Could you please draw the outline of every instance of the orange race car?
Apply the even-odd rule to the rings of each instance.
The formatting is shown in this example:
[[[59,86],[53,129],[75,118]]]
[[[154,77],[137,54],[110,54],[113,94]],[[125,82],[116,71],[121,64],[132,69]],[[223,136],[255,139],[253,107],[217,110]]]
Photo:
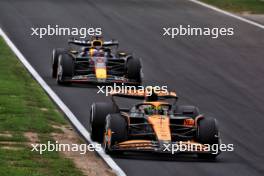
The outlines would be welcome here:
[[[135,92],[133,93],[121,94],[117,93],[112,95],[112,103],[94,103],[91,108],[90,119],[90,126],[91,138],[95,141],[102,143],[106,153],[110,154],[119,153],[127,151],[137,151],[167,153],[189,153],[196,154],[200,157],[205,158],[215,158],[220,152],[218,147],[220,144],[219,133],[216,120],[212,118],[206,118],[201,114],[199,112],[198,108],[194,106],[189,106],[177,105],[177,96],[175,92],[159,93],[153,93],[149,96],[145,96],[145,94]],[[130,108],[121,108],[117,105],[116,97],[121,97],[137,99],[141,100],[141,102],[134,105]]]

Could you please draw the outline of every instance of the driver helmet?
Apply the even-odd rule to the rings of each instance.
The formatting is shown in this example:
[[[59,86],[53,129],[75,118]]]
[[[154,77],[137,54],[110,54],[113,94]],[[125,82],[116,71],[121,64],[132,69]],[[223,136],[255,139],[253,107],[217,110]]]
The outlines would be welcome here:
[[[91,43],[91,47],[94,48],[98,49],[103,47],[103,41],[101,37],[97,36],[96,35],[94,39],[92,39]]]
[[[161,114],[159,115],[164,114],[163,109],[162,110],[161,106],[156,107],[154,106],[148,106],[144,108],[144,110],[145,114],[150,115],[158,115]]]

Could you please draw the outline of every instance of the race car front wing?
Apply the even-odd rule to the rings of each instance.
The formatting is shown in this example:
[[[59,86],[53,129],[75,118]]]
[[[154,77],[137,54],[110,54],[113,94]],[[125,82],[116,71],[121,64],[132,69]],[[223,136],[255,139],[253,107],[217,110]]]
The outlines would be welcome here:
[[[128,79],[124,77],[111,75],[107,75],[107,78],[105,79],[96,78],[96,75],[94,74],[91,74],[87,75],[79,75],[71,77],[68,78],[63,81],[75,83],[117,83],[134,84],[136,85],[141,84],[137,81],[132,79]]]
[[[161,141],[141,140],[129,140],[113,145],[110,150],[117,151],[135,151],[139,152],[140,151],[145,152],[166,153],[170,154],[183,153],[212,153],[212,151],[209,151],[207,146],[203,144],[192,141],[183,141],[171,142]]]

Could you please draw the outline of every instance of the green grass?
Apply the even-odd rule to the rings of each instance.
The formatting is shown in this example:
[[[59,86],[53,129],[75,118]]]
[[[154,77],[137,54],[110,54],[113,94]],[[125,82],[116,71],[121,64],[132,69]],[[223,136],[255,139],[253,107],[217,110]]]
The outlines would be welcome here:
[[[23,176],[34,175],[32,176],[51,175],[67,175],[78,176],[83,174],[80,171],[76,169],[72,161],[65,158],[57,152],[46,152],[42,155],[36,152],[32,152],[30,147],[26,144],[27,140],[24,136],[24,132],[37,132],[41,142],[45,144],[47,140],[53,141],[50,135],[51,132],[58,132],[58,130],[52,128],[51,124],[62,125],[68,124],[67,123],[63,116],[56,108],[56,107],[42,89],[25,69],[4,42],[2,38],[0,38],[0,133],[3,133],[7,131],[12,134],[12,137],[0,136],[0,175],[3,176]],[[16,143],[11,145],[20,149],[18,150],[14,150],[2,148],[5,144],[1,144],[1,142],[14,142]]]
[[[23,150],[16,150],[18,151],[10,150],[0,150],[0,164],[1,162],[0,171],[0,175],[3,176],[21,176],[36,175],[40,176],[49,175],[62,175],[60,176],[68,175],[73,176],[82,175],[79,171],[75,169],[72,162],[68,159],[62,158],[59,154],[54,152],[44,153],[43,155],[35,154],[34,153],[30,151],[31,150],[26,148]]]
[[[200,0],[202,1],[213,5],[226,10],[239,13],[244,12],[248,12],[254,14],[264,14],[264,1],[262,0]]]
[[[49,124],[49,122],[56,123],[65,123],[65,122],[62,116],[56,109],[56,108],[49,98],[35,81],[32,80],[32,78],[18,61],[8,47],[7,48],[2,39],[0,41],[0,46],[1,50],[0,55],[0,131],[8,130],[17,131],[29,131],[45,133],[49,133],[53,130]]]

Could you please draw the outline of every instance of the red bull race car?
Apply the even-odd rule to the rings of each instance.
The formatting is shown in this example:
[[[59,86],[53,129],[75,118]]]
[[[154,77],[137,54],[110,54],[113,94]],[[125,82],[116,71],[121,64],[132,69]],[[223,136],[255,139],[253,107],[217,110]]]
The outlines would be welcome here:
[[[213,159],[217,157],[220,152],[219,148],[220,140],[216,119],[204,117],[195,106],[176,105],[177,96],[175,92],[159,93],[158,94],[154,93],[150,96],[145,97],[144,93],[134,92],[133,93],[123,94],[118,93],[112,95],[112,103],[99,102],[95,103],[91,106],[90,121],[90,131],[92,140],[96,141],[103,144],[106,153],[111,154],[130,152],[144,152],[167,153],[173,154],[180,153],[189,153],[194,154],[201,158]],[[117,104],[115,97],[123,97],[144,100],[128,108],[120,108]]]
[[[122,52],[115,51],[119,45],[117,40],[104,41],[101,37],[94,37],[90,40],[83,40],[71,39],[67,42],[74,45],[79,47],[76,49],[69,48],[67,49],[58,48],[53,50],[52,59],[52,77],[57,79],[57,84],[82,83],[124,83],[131,84],[140,85],[142,81],[142,67],[140,59],[136,58],[129,54]]]

